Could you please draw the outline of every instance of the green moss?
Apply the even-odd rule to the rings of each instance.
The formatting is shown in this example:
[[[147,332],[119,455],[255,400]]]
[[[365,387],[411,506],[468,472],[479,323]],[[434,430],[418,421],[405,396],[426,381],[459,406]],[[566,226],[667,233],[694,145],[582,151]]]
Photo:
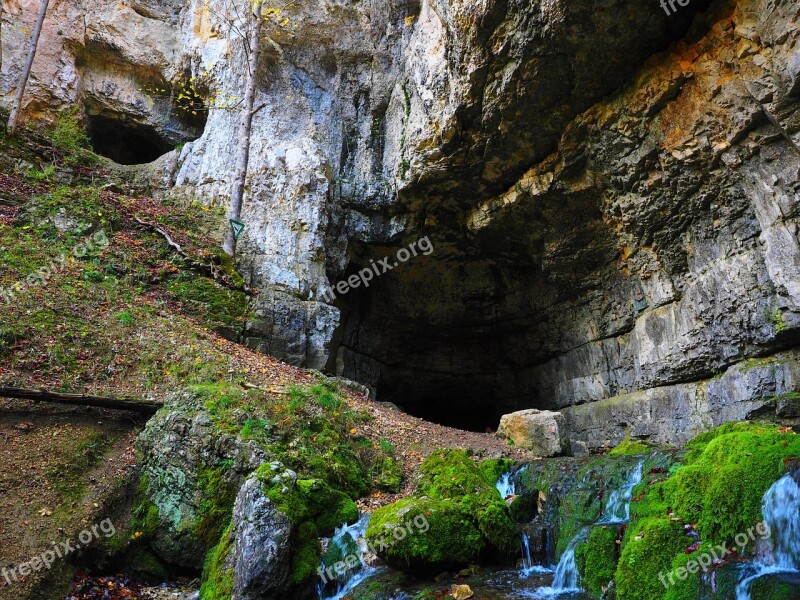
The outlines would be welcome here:
[[[391,456],[385,456],[376,461],[370,473],[374,487],[382,491],[393,493],[399,493],[403,477],[402,469],[395,458]]]
[[[292,543],[293,547],[292,579],[294,583],[299,584],[306,580],[314,574],[320,563],[320,552],[319,539],[320,533],[313,521],[306,521],[297,526]]]
[[[602,595],[604,589],[614,577],[617,566],[618,558],[617,527],[595,527],[590,533],[585,542],[577,547],[575,553],[576,563],[581,576],[583,587],[588,590],[591,595],[598,597]]]
[[[233,537],[231,533],[232,524],[222,535],[219,544],[210,551],[207,555],[203,570],[200,594],[200,600],[230,600],[233,591],[234,581],[233,569],[224,566],[233,544]]]
[[[528,523],[537,515],[539,500],[539,491],[527,492],[517,495],[510,506],[511,515],[513,520],[517,523]]]
[[[280,511],[287,515],[291,522],[294,530],[292,542],[293,553],[292,578],[295,583],[301,583],[313,575],[319,565],[319,537],[331,534],[335,528],[345,523],[351,524],[357,520],[359,515],[357,506],[346,494],[332,488],[325,481],[315,480],[299,480],[295,483],[280,481],[272,483],[275,473],[267,463],[261,467],[257,473],[264,486],[265,493]]]
[[[168,580],[170,575],[166,565],[160,560],[156,554],[144,545],[136,545],[126,555],[124,561],[124,568],[125,572],[135,577],[149,576],[158,578],[165,581]]]
[[[199,318],[212,327],[221,326],[232,328],[242,328],[249,315],[249,301],[244,293],[221,286],[210,279],[190,273],[183,273],[167,282],[166,289],[173,297],[184,305],[184,312]]]
[[[489,481],[482,470],[464,450],[440,450],[431,454],[421,465],[418,493],[434,499],[445,499],[459,502],[465,513],[475,519],[478,527],[490,544],[502,553],[510,553],[515,551],[517,546],[517,529],[511,517],[508,507],[500,496],[493,482]]]
[[[682,524],[663,518],[649,518],[640,521],[630,527],[626,537],[628,541],[621,555],[616,572],[617,595],[620,600],[653,600],[664,597],[666,589],[659,578],[659,573],[667,574],[675,556],[687,546]]]
[[[630,438],[626,438],[613,449],[609,453],[610,456],[623,456],[642,455],[650,452],[650,448],[644,443],[638,440],[634,440]]]
[[[487,482],[492,485],[495,485],[501,477],[515,466],[516,462],[510,459],[501,458],[499,459],[495,459],[485,460],[479,463],[479,467]]]
[[[219,467],[214,468],[202,467],[198,475],[198,487],[201,493],[200,508],[198,512],[198,519],[194,527],[195,535],[202,540],[207,548],[211,547],[219,540],[222,533],[229,525],[232,517],[232,510],[238,490],[239,481],[226,477],[227,473],[226,469]]]
[[[757,580],[751,584],[750,591],[750,597],[759,600],[797,600],[798,596],[798,588],[797,584],[788,583],[779,580],[776,575],[771,577],[764,577]]]
[[[472,519],[465,514],[461,505],[457,501],[433,499],[425,497],[405,499],[379,509],[373,513],[366,534],[367,541],[376,548],[383,559],[390,565],[402,570],[408,570],[418,573],[436,573],[444,569],[469,563],[475,560],[485,544],[482,534]],[[386,542],[384,547],[381,540]]]
[[[623,486],[630,474],[631,470],[640,460],[633,457],[616,457],[600,456],[587,464],[577,473],[575,482],[563,498],[559,506],[559,531],[556,552],[557,556],[561,555],[570,541],[584,528],[595,523],[602,516],[608,493]]]
[[[623,557],[617,569],[618,599],[623,600],[686,600],[697,597],[700,589],[700,576],[693,573],[666,589],[657,578],[660,570],[666,575],[674,569],[685,566],[698,552],[723,544],[733,548],[736,534],[748,531],[761,520],[761,503],[764,493],[785,471],[787,465],[800,455],[800,436],[772,424],[747,422],[727,424],[695,438],[688,446],[688,451],[681,464],[660,476],[666,480],[649,482],[635,489],[631,513],[633,520],[624,541]],[[692,542],[682,532],[683,524],[694,523],[702,541],[701,549],[687,556],[683,550]],[[752,543],[739,551],[744,554],[753,550]]]

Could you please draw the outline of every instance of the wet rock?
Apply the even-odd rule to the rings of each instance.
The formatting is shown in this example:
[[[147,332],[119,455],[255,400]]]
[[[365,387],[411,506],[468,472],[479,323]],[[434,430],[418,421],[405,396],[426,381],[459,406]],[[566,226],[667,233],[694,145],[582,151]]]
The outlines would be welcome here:
[[[531,450],[539,456],[548,457],[564,455],[569,453],[570,449],[566,423],[563,415],[557,412],[529,409],[505,415],[501,419],[497,433],[499,437],[510,439],[517,446]]]

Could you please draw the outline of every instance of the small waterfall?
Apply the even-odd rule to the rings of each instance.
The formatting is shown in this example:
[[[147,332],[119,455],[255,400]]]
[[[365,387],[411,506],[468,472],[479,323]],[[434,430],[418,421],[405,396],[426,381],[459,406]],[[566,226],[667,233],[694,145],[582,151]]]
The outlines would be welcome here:
[[[579,583],[580,578],[575,557],[575,551],[579,544],[585,540],[592,528],[597,525],[616,524],[626,523],[630,517],[630,505],[633,488],[642,481],[644,461],[639,461],[628,475],[622,487],[609,494],[604,510],[603,517],[595,523],[584,528],[572,539],[563,553],[556,568],[552,586],[548,588],[540,588],[539,592],[548,595],[557,595],[581,590]]]
[[[336,554],[337,560],[343,560],[349,556],[355,556],[358,560],[358,564],[343,575],[338,577],[333,569],[323,561],[322,566],[322,571],[331,582],[335,582],[335,591],[331,592],[332,583],[325,584],[322,580],[317,586],[318,599],[323,600],[342,600],[358,585],[373,574],[376,569],[369,564],[371,556],[365,539],[365,535],[369,522],[370,514],[363,514],[357,522],[352,525],[343,524],[342,528],[338,528],[328,542],[328,555],[333,550]],[[332,573],[333,579],[327,576]]]
[[[514,471],[508,471],[502,475],[495,485],[502,498],[505,499],[516,494],[516,486],[513,478],[515,475]]]
[[[590,531],[592,526],[585,528],[577,535],[572,539],[562,555],[556,568],[551,590],[560,593],[580,590],[579,583],[579,574],[575,557],[575,551],[577,547],[586,537]]]
[[[642,474],[643,462],[639,462],[631,472],[622,487],[612,492],[609,496],[605,506],[604,515],[597,524],[618,524],[627,523],[630,519],[630,507],[633,489],[637,485],[642,481],[643,473]]]
[[[800,569],[800,489],[792,476],[787,474],[770,487],[762,499],[762,511],[763,521],[769,536],[769,549],[763,559],[746,567],[742,573],[742,579],[736,589],[736,600],[750,600],[750,587],[755,580],[766,575],[785,573],[797,573]]]

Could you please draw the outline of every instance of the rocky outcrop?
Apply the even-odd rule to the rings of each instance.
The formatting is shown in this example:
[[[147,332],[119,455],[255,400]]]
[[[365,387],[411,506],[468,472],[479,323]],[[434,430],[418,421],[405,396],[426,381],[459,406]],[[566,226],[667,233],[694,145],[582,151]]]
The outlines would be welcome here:
[[[502,416],[498,430],[496,435],[510,440],[517,446],[531,450],[538,456],[549,457],[564,455],[570,453],[570,446],[565,418],[561,413],[549,411],[540,411],[536,409],[527,409]]]
[[[666,419],[678,418],[690,431],[745,414],[763,401],[771,386],[745,384],[703,396],[704,382],[755,357],[767,357],[796,346],[800,337],[800,253],[797,186],[800,168],[800,62],[797,55],[798,7],[787,0],[696,0],[669,17],[656,3],[645,6],[614,0],[599,7],[583,0],[534,3],[409,0],[389,6],[375,0],[351,4],[335,0],[294,6],[288,31],[277,32],[263,64],[254,132],[240,264],[249,282],[263,291],[242,339],[251,347],[362,382],[384,399],[430,419],[482,430],[506,413],[525,408],[564,410],[575,442],[593,446],[619,439],[620,423],[636,422],[645,435],[666,440]],[[154,0],[146,4],[59,4],[49,18],[31,88],[29,114],[50,114],[63,103],[81,101],[96,131],[119,131],[123,124],[160,149],[188,142],[167,161],[162,193],[209,204],[225,204],[237,122],[236,111],[220,106],[198,121],[174,108],[173,93],[193,77],[208,99],[241,96],[244,58],[240,42],[199,1],[183,5]],[[19,29],[5,34],[0,91],[7,99],[19,68],[24,35]],[[397,266],[327,303],[335,284],[385,258]],[[390,258],[425,235],[435,250],[401,263]],[[611,426],[599,432],[585,415],[611,404],[631,407],[612,411]],[[10,0],[5,9],[23,24],[32,17],[28,0]]]

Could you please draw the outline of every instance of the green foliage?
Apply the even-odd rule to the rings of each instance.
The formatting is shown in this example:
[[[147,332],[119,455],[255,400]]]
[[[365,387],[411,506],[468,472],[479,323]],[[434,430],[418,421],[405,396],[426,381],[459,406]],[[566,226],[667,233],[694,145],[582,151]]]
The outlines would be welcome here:
[[[91,141],[82,122],[82,112],[79,106],[62,110],[59,115],[54,129],[50,135],[53,145],[64,154],[65,162],[71,165],[83,165],[90,164],[95,160],[91,150]]]
[[[787,330],[788,326],[785,322],[783,318],[783,314],[780,309],[776,309],[770,316],[770,319],[772,323],[775,333],[779,334]]]
[[[32,167],[26,170],[25,175],[26,181],[33,184],[36,184],[49,181],[53,174],[55,173],[56,169],[55,165],[51,165],[42,170]]]
[[[577,547],[575,553],[576,562],[584,588],[593,596],[598,597],[602,596],[603,590],[614,577],[618,560],[617,527],[601,526],[593,528],[586,541]]]
[[[121,325],[126,326],[131,326],[134,322],[134,318],[130,311],[125,310],[117,314],[117,319]]]

